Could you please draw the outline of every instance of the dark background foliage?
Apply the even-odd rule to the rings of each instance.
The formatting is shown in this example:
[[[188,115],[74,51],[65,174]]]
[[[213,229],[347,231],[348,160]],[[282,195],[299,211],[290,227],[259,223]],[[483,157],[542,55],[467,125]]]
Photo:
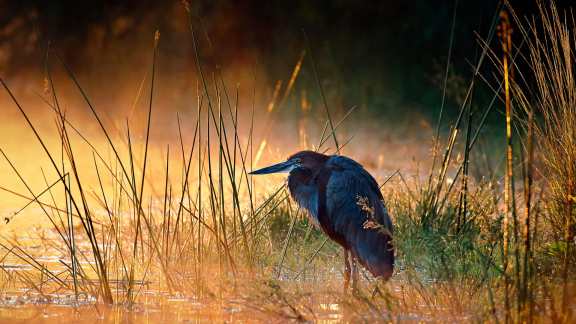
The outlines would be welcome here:
[[[303,48],[302,28],[306,30],[311,40],[326,87],[337,93],[343,107],[360,104],[374,111],[386,112],[416,109],[429,117],[436,116],[440,101],[442,77],[448,51],[452,16],[456,1],[364,1],[346,0],[324,1],[294,0],[290,1],[212,0],[192,2],[193,10],[201,20],[212,40],[213,47],[204,46],[203,56],[225,65],[229,63],[261,66],[268,80],[286,79]],[[46,44],[50,41],[76,69],[90,70],[111,61],[123,63],[122,59],[138,61],[139,44],[149,40],[155,27],[163,32],[163,52],[174,59],[173,70],[178,71],[191,64],[178,62],[177,57],[189,57],[190,47],[184,11],[179,1],[112,1],[0,1],[0,71],[4,74],[16,74],[23,69],[41,66]],[[497,0],[458,1],[453,50],[453,82],[465,80],[470,76],[471,66],[479,54],[478,39],[475,32],[485,39],[498,4]],[[536,14],[536,1],[516,0],[511,3],[521,17]],[[449,112],[456,111],[458,94],[449,93]],[[302,72],[304,87],[312,81],[311,73]],[[571,1],[559,1],[559,8],[567,7]],[[482,91],[477,96],[482,101]]]

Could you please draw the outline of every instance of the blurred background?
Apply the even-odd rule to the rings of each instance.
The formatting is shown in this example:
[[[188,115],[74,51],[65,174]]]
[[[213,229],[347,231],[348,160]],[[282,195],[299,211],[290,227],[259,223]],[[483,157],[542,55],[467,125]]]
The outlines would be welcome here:
[[[289,1],[212,0],[191,2],[191,6],[210,39],[209,47],[204,37],[201,49],[204,62],[220,64],[231,75],[230,84],[240,83],[247,87],[256,76],[262,100],[266,101],[273,93],[276,80],[287,80],[304,47],[301,29],[305,29],[310,38],[322,80],[335,108],[357,105],[363,109],[398,118],[398,112],[412,111],[423,114],[426,120],[436,117],[441,98],[442,78],[448,52],[453,11],[457,7],[452,57],[451,90],[448,111],[452,111],[458,98],[457,88],[465,85],[473,63],[479,54],[478,36],[485,39],[499,1],[493,0],[471,1],[356,1],[352,0],[318,1],[297,0]],[[43,78],[44,55],[49,41],[80,76],[87,87],[99,87],[92,92],[98,97],[104,91],[109,102],[134,87],[150,63],[153,30],[159,29],[162,34],[159,79],[170,86],[158,88],[166,97],[181,96],[194,86],[194,64],[186,14],[180,1],[73,1],[0,1],[0,73],[8,80],[30,81]],[[303,89],[312,104],[318,99],[310,69],[305,64],[293,93],[302,96]],[[520,17],[536,13],[536,1],[510,1]],[[178,111],[186,109],[185,100],[178,100],[170,108]],[[571,1],[559,1],[559,8],[565,6]]]
[[[363,163],[381,180],[397,169],[413,175],[429,161],[431,145],[442,101],[444,77],[450,44],[453,16],[456,12],[450,64],[446,90],[445,121],[452,120],[457,115],[481,49],[479,40],[485,40],[498,7],[498,1],[365,1],[345,0],[323,1],[296,0],[288,1],[254,1],[206,0],[190,2],[193,22],[199,32],[200,60],[210,80],[219,66],[234,102],[238,92],[239,132],[246,144],[253,111],[255,116],[253,152],[257,160],[276,161],[297,150],[314,148],[318,143],[326,117],[302,30],[308,35],[322,85],[335,122],[344,118],[351,107],[357,107],[338,130],[341,143],[349,143],[344,152]],[[154,31],[159,30],[161,34],[156,71],[153,118],[151,132],[155,151],[151,164],[161,175],[167,143],[178,144],[178,115],[185,144],[191,144],[197,112],[199,84],[187,14],[181,1],[66,1],[0,1],[0,73],[49,144],[60,147],[53,112],[47,103],[47,65],[53,74],[55,89],[70,121],[80,128],[84,135],[104,152],[108,150],[99,129],[86,104],[56,57],[55,52],[69,65],[114,136],[124,142],[128,122],[133,130],[135,145],[142,145],[148,105]],[[3,90],[0,100],[1,117],[0,146],[11,154],[15,163],[34,178],[42,179],[39,166],[47,162],[25,121]],[[485,155],[480,161],[490,161],[490,150],[503,144],[502,104],[498,103],[490,115],[476,154]],[[493,91],[478,80],[474,91],[473,109],[483,112],[493,96]],[[537,13],[536,1],[511,0],[518,16],[528,18]],[[493,62],[486,60],[481,71],[489,82],[497,83]],[[7,187],[22,186],[14,176],[6,176],[1,184]],[[496,37],[489,43],[496,56],[501,55],[499,41]],[[571,1],[558,1],[558,6],[563,9]],[[496,169],[500,161],[486,162]],[[85,167],[91,169],[91,159],[86,159]],[[330,140],[325,149],[335,150]],[[450,122],[445,122],[441,130],[446,131]],[[521,43],[516,32],[513,43]],[[9,195],[2,199],[9,205]],[[49,46],[52,54],[45,58]],[[39,181],[38,188],[46,185]]]

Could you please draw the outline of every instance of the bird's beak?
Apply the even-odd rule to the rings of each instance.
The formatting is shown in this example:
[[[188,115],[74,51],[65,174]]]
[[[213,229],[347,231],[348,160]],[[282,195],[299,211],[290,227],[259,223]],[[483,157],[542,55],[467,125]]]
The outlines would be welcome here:
[[[297,162],[295,161],[288,160],[288,161],[283,162],[266,167],[250,172],[251,175],[269,174],[276,173],[281,173],[290,172],[293,168],[297,166]]]

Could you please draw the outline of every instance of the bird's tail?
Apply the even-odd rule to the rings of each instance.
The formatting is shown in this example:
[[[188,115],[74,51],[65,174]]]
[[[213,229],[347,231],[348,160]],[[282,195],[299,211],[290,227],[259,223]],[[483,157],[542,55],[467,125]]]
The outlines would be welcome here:
[[[372,273],[376,277],[380,277],[387,281],[392,276],[394,265],[394,248],[392,244],[392,234],[387,228],[368,228],[357,232],[353,240],[356,240],[355,244],[351,244],[353,253],[360,263]]]

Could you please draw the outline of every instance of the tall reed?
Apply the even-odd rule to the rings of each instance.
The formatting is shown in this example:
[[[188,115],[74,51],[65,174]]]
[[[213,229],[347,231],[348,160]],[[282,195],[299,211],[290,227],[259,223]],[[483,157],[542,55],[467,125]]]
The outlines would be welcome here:
[[[528,40],[526,62],[529,71],[523,72],[531,78],[523,78],[514,83],[513,88],[526,132],[534,137],[534,143],[528,142],[527,158],[531,160],[533,146],[538,145],[537,157],[541,164],[542,179],[547,185],[547,194],[544,200],[547,212],[545,216],[549,222],[553,238],[560,243],[560,252],[558,256],[561,261],[560,271],[562,279],[562,313],[569,318],[570,314],[569,301],[574,295],[569,288],[569,282],[574,270],[573,266],[576,261],[575,241],[576,227],[576,156],[576,75],[574,69],[574,55],[576,28],[573,17],[564,13],[560,13],[555,4],[545,5],[539,2],[538,20],[524,21],[515,16],[521,34]],[[526,214],[530,214],[530,192],[526,192]],[[531,173],[527,173],[525,181],[528,187],[533,182]]]

